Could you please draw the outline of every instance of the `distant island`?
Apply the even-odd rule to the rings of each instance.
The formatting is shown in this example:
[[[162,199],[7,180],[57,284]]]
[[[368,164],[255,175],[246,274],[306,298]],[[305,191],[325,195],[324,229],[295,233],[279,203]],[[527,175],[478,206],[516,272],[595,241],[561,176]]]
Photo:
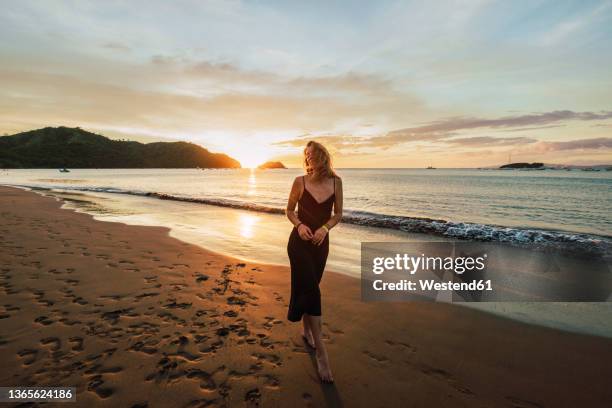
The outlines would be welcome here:
[[[268,161],[257,167],[260,169],[286,169],[286,168],[282,162],[278,161]]]
[[[114,140],[79,128],[59,127],[47,127],[0,138],[0,168],[175,168],[241,168],[240,162],[224,154],[210,152],[201,146],[187,142],[159,142],[143,144],[139,142]]]
[[[553,170],[576,171],[612,171],[612,164],[604,164],[584,165],[570,164],[542,163],[538,162],[530,163],[517,162],[503,165],[498,165],[483,167],[478,167],[479,170],[512,170],[516,169],[523,170]]]
[[[499,168],[502,169],[512,169],[531,168],[540,168],[544,166],[544,165],[545,164],[536,162],[532,163],[524,163],[520,162],[522,163],[512,163],[500,166]]]

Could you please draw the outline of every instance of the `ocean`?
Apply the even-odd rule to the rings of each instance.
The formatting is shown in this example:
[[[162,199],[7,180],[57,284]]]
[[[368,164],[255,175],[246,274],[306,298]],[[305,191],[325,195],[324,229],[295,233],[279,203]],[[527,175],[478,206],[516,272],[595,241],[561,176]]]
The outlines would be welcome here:
[[[550,170],[405,169],[337,169],[344,186],[344,218],[330,234],[330,255],[326,269],[359,278],[361,242],[473,240],[501,242],[517,246],[551,247],[589,257],[612,257],[612,172],[595,172]],[[248,169],[73,169],[68,173],[60,173],[57,169],[11,170],[0,171],[0,184],[18,186],[63,199],[66,207],[91,214],[99,220],[141,225],[159,225],[168,227],[172,236],[204,247],[210,250],[257,262],[287,265],[286,243],[292,226],[282,214],[293,179],[304,172],[300,169],[253,170]],[[612,337],[612,303],[470,303],[465,305],[514,319],[560,329]]]
[[[454,238],[515,243],[533,243],[562,246],[572,249],[599,252],[609,251],[612,238],[612,172],[595,172],[548,170],[542,171],[451,169],[338,169],[344,185],[344,223],[414,232],[422,232]],[[56,170],[6,170],[0,178],[0,183],[42,188],[89,192],[155,196],[166,199],[197,202],[205,204],[282,214],[293,178],[302,173],[301,169],[262,170],[240,169],[235,170],[151,169],[75,169],[68,173],[60,173]]]

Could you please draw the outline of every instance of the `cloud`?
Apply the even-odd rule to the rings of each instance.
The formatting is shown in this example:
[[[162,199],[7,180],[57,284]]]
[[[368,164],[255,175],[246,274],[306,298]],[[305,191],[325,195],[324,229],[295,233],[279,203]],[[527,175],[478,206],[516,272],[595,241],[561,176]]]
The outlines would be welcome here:
[[[481,137],[477,137],[455,138],[443,141],[445,143],[456,146],[482,147],[487,146],[513,146],[534,143],[539,141],[537,139],[522,137],[508,137],[510,138],[496,137],[483,136]]]
[[[612,111],[590,112],[575,112],[567,110],[534,114],[514,116],[507,116],[495,119],[470,118],[456,117],[434,122],[427,125],[397,130],[390,132],[391,135],[401,135],[428,134],[438,132],[446,132],[469,129],[482,128],[508,128],[539,125],[544,125],[557,122],[573,120],[580,120],[584,121],[609,119],[612,118]]]
[[[398,96],[402,93],[395,90],[393,81],[381,75],[368,74],[351,71],[333,75],[288,76],[262,70],[244,69],[234,63],[228,62],[217,62],[205,60],[193,60],[187,57],[164,55],[154,55],[151,59],[151,63],[154,69],[159,69],[188,77],[193,80],[203,80],[223,83],[225,87],[231,89],[232,85],[248,85],[254,88],[265,90],[269,93],[277,93],[326,94],[337,92],[354,95],[359,94],[363,96]]]
[[[542,153],[558,151],[581,150],[593,150],[612,149],[612,137],[601,137],[599,138],[594,138],[565,141],[556,142],[540,141],[530,146],[530,150]]]
[[[110,41],[103,44],[102,47],[108,49],[124,52],[129,52],[133,49],[127,45],[123,43],[114,41]]]
[[[526,127],[514,129],[505,129],[499,131],[503,132],[519,132],[537,130],[555,128],[563,127],[566,125],[562,124],[558,124],[558,125],[536,126],[538,127]]]
[[[568,151],[612,149],[612,138],[601,138],[579,139],[564,141],[542,141],[536,138],[522,137],[496,137],[486,136],[464,137],[451,137],[447,134],[429,135],[425,134],[411,140],[421,142],[425,141],[429,145],[415,144],[411,145],[412,150],[425,150],[429,152],[447,152],[451,154],[459,148],[477,149],[470,151],[462,151],[461,154],[467,153],[484,156],[492,150],[481,150],[487,148],[509,147],[516,152],[542,153],[558,151]],[[387,151],[391,146],[391,140],[385,136],[381,137],[369,137],[346,135],[302,135],[296,138],[276,142],[275,145],[283,146],[300,147],[304,146],[308,140],[316,140],[345,156],[364,154],[373,148],[380,153],[382,149]],[[441,150],[436,150],[434,146],[443,146]]]
[[[292,139],[283,140],[272,143],[271,145],[293,147],[304,147],[308,141],[313,140],[328,146],[337,151],[352,150],[360,146],[368,146],[370,138],[359,136],[348,135],[330,134],[319,135],[309,134],[304,134]]]
[[[424,125],[394,130],[375,138],[369,139],[369,144],[385,149],[399,144],[418,141],[440,142],[448,140],[466,130],[483,129],[502,129],[508,131],[528,130],[527,126],[538,126],[544,128],[551,124],[568,121],[582,121],[603,120],[612,118],[612,111],[588,112],[576,112],[568,110],[523,115],[507,116],[492,119],[461,117],[454,117],[428,123]]]
[[[339,149],[352,147],[357,148],[369,147],[383,149],[388,149],[400,144],[414,142],[446,143],[453,145],[468,145],[473,146],[484,145],[489,146],[494,145],[498,146],[519,145],[537,142],[538,139],[519,137],[512,138],[494,137],[473,137],[453,138],[460,135],[462,131],[484,128],[489,129],[501,129],[505,131],[534,130],[560,126],[559,122],[572,121],[584,121],[603,120],[612,118],[612,111],[588,112],[576,112],[567,110],[533,114],[509,116],[492,119],[456,117],[432,122],[424,125],[391,131],[379,136],[373,136],[327,135],[320,137],[328,143]],[[291,146],[300,145],[304,142],[300,138],[278,142],[278,144]],[[527,127],[525,126],[541,125],[537,127]]]
[[[256,131],[324,129],[334,129],[338,123],[345,121],[375,119],[381,112],[362,100],[353,98],[333,98],[317,95],[294,93],[223,92],[208,97],[174,92],[137,85],[138,76],[134,76],[133,88],[122,83],[97,82],[94,74],[89,80],[72,75],[22,71],[0,68],[0,119],[4,123],[23,123],[22,129],[16,129],[13,124],[11,130],[25,130],[30,126],[60,124],[106,128],[110,127],[148,129],[166,136],[175,135],[179,137],[196,134],[200,137],[208,131],[223,131],[234,136]],[[214,70],[232,71],[232,67],[218,67]]]
[[[560,22],[552,27],[552,29],[544,33],[536,42],[544,46],[550,46],[555,45],[567,40],[568,38],[577,36],[579,31],[583,30],[586,28],[594,26],[597,20],[605,22],[607,17],[606,13],[610,8],[610,2],[604,1],[596,7],[586,12]]]

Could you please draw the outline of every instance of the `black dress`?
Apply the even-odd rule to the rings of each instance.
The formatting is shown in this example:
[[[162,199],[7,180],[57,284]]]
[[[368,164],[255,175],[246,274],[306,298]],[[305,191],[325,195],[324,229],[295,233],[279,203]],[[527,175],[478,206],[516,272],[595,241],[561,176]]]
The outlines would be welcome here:
[[[300,237],[295,226],[290,235],[287,247],[291,269],[291,295],[287,317],[289,321],[295,322],[300,321],[304,313],[314,316],[321,316],[321,299],[319,286],[326,263],[329,250],[329,235],[326,235],[320,246]],[[304,191],[298,202],[298,219],[314,232],[330,219],[335,197],[335,176],[334,179],[334,193],[327,199],[321,203],[317,202],[307,189],[304,177],[302,177]]]

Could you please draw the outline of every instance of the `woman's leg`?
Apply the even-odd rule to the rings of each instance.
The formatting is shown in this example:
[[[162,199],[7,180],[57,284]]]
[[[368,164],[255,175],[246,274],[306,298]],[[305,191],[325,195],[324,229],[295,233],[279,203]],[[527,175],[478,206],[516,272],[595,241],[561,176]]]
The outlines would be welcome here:
[[[314,339],[310,325],[310,321],[308,318],[309,315],[305,313],[302,318],[303,326],[303,332],[302,334],[305,338],[307,342],[310,347],[315,348],[315,344]]]
[[[316,354],[319,376],[323,382],[333,382],[333,378],[326,349],[321,336],[321,316],[314,316],[308,315],[309,326],[313,334],[316,350]]]

